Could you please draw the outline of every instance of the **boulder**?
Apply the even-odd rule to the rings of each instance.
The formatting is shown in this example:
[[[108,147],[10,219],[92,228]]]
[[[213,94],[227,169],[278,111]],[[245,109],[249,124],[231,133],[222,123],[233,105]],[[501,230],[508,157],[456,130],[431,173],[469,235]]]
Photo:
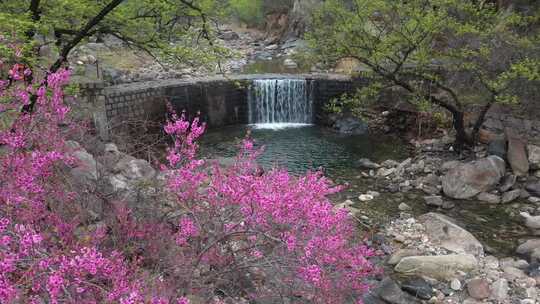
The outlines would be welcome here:
[[[403,304],[420,303],[416,299],[402,291],[398,284],[390,278],[386,278],[381,281],[379,286],[375,290],[376,294],[387,303],[396,304]]]
[[[427,300],[431,299],[434,295],[433,289],[431,285],[425,280],[421,278],[414,278],[403,281],[401,285],[401,289],[412,295],[418,298],[422,299]]]
[[[529,144],[527,147],[528,155],[528,159],[531,169],[535,170],[539,170],[540,168],[540,146],[533,145]]]
[[[425,202],[428,206],[441,207],[443,206],[444,202],[441,196],[425,196],[424,198]]]
[[[516,252],[517,253],[523,255],[527,255],[531,254],[534,250],[539,249],[540,249],[540,239],[531,239],[526,241],[517,247]]]
[[[492,204],[496,204],[500,203],[501,199],[498,195],[484,192],[481,192],[477,197],[478,200],[484,202],[486,202]]]
[[[509,174],[504,177],[499,188],[500,191],[502,192],[506,192],[508,191],[515,185],[517,178],[515,175],[511,174]]]
[[[525,226],[533,230],[540,229],[540,216],[531,216],[529,213],[525,212],[520,212],[520,215],[524,218],[525,222]]]
[[[501,203],[506,204],[504,203],[509,203],[515,200],[520,197],[522,191],[520,190],[522,189],[518,189],[507,192],[505,192],[502,196]]]
[[[483,254],[483,246],[472,234],[454,223],[452,219],[442,214],[432,212],[423,215],[419,217],[419,222],[425,226],[426,232],[431,242],[455,253],[464,253],[476,255]]]
[[[478,300],[481,300],[489,297],[491,292],[488,281],[486,279],[480,278],[470,280],[467,284],[467,289],[470,296]]]
[[[540,182],[534,182],[526,185],[526,189],[530,194],[538,197],[539,195],[540,197]]]
[[[524,141],[517,137],[509,136],[508,139],[508,145],[507,158],[511,168],[516,176],[524,176],[528,175],[529,169],[529,163],[527,155],[526,146]]]
[[[143,179],[147,180],[153,178],[156,174],[155,170],[146,160],[140,159],[135,159],[131,157],[123,158],[115,167],[113,171],[118,172],[127,178],[131,180],[136,180]]]
[[[380,165],[366,158],[362,158],[354,162],[354,166],[357,168],[364,169],[376,169],[380,168]]]
[[[392,255],[389,259],[387,263],[390,265],[395,265],[399,263],[404,257],[413,256],[417,256],[421,254],[422,253],[418,250],[414,249],[400,249],[393,253]]]
[[[287,68],[292,69],[296,69],[298,66],[298,64],[293,60],[289,58],[288,58],[284,60],[283,65]]]
[[[219,34],[219,38],[224,40],[227,41],[237,40],[240,38],[238,34],[232,31],[226,31],[228,32],[223,32]]]
[[[471,198],[482,192],[487,192],[495,187],[504,175],[506,169],[504,160],[497,156],[488,156],[488,157],[475,161],[467,163],[463,163],[449,170],[442,178],[442,184],[444,193],[451,198],[462,199],[466,199]]]
[[[333,125],[333,127],[337,132],[342,134],[357,135],[365,135],[368,131],[368,126],[365,122],[358,118],[351,116],[344,116],[337,119]]]
[[[493,283],[491,287],[491,293],[490,298],[497,301],[501,302],[507,299],[509,290],[508,281],[505,279],[499,279]]]
[[[478,267],[478,263],[475,257],[469,254],[452,254],[450,255],[426,256],[412,256],[403,258],[394,268],[396,272],[411,275],[427,276],[433,278],[441,280],[450,280],[456,277],[461,272],[468,273],[474,270]]]
[[[498,156],[503,159],[506,159],[507,154],[506,145],[506,140],[502,139],[495,139],[489,143],[487,150],[488,155],[493,155]]]

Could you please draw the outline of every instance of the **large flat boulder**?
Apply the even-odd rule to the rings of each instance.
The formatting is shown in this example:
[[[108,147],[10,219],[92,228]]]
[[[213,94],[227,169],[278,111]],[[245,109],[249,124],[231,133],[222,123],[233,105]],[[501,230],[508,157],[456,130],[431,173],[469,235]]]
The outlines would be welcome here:
[[[488,192],[496,186],[504,175],[506,167],[503,159],[494,155],[492,155],[485,158],[466,163],[461,163],[450,169],[442,178],[442,184],[445,195],[457,199],[468,199],[473,197],[482,192]]]
[[[427,234],[431,242],[455,253],[464,253],[476,255],[484,254],[483,245],[470,233],[453,222],[451,218],[441,214],[433,212],[430,212],[419,217],[419,222],[425,226]]]
[[[453,254],[451,255],[427,256],[413,256],[404,258],[395,266],[395,271],[399,273],[411,275],[426,276],[440,280],[444,280],[448,281],[458,276],[458,272],[463,272],[468,273],[474,270],[478,267],[478,261],[472,254]]]

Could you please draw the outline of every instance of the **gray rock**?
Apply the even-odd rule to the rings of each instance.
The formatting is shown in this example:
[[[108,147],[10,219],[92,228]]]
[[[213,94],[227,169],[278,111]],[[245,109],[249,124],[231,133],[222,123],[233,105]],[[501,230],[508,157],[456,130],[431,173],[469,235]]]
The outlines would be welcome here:
[[[156,176],[156,171],[147,161],[140,159],[134,159],[130,157],[123,159],[119,162],[115,168],[115,171],[118,172],[127,178],[133,180],[145,179],[146,180],[151,179]]]
[[[506,159],[507,154],[506,151],[506,140],[502,139],[495,139],[489,143],[487,151],[489,155],[493,155],[498,156],[503,159]]]
[[[540,229],[540,216],[531,216],[529,213],[525,212],[520,212],[520,214],[525,220],[525,226],[529,228],[534,230],[536,229]]]
[[[505,278],[510,281],[513,281],[517,279],[523,278],[527,276],[524,271],[514,267],[504,267],[503,270]]]
[[[531,169],[536,170],[540,169],[540,147],[538,146],[529,144],[527,147],[528,153],[528,159]]]
[[[380,168],[380,165],[366,158],[362,158],[354,162],[354,166],[358,168],[365,169],[376,169]]]
[[[484,192],[481,192],[477,197],[478,200],[484,202],[486,202],[492,204],[496,204],[500,203],[501,199],[498,195]]]
[[[492,299],[500,302],[506,300],[508,297],[508,293],[509,289],[508,282],[506,279],[499,279],[493,283],[491,287],[491,293],[490,298]]]
[[[517,178],[515,175],[511,174],[509,174],[504,177],[499,188],[499,191],[503,193],[508,191],[509,190],[515,185]]]
[[[425,226],[427,234],[431,242],[456,253],[466,253],[476,255],[483,254],[483,246],[474,236],[464,229],[454,223],[452,219],[444,215],[437,213],[427,213],[418,218],[419,222]]]
[[[441,280],[449,280],[455,278],[459,272],[469,273],[478,267],[478,263],[475,257],[470,254],[454,254],[450,255],[426,256],[412,256],[403,258],[394,268],[396,272],[406,274],[413,275],[426,276]]]
[[[399,249],[399,250],[392,254],[387,263],[390,265],[397,265],[404,257],[421,255],[421,251],[414,249]]]
[[[431,285],[425,280],[421,278],[413,278],[403,281],[401,284],[401,288],[408,293],[418,298],[422,299],[427,300],[431,299],[434,295],[433,289]]]
[[[507,158],[510,165],[513,171],[516,176],[527,176],[529,169],[529,164],[527,156],[526,146],[524,141],[519,138],[513,136],[509,136],[508,141],[508,145]]]
[[[514,190],[504,193],[501,200],[501,203],[506,204],[504,203],[509,203],[515,200],[521,196],[521,189],[517,189],[515,190]]]
[[[480,278],[470,280],[467,284],[467,290],[470,296],[476,299],[480,300],[488,298],[490,296],[491,292],[489,285],[489,283],[486,279]]]
[[[535,183],[530,183],[526,185],[526,190],[531,194],[535,196],[540,196],[540,182],[533,182]]]
[[[386,168],[390,168],[397,167],[400,163],[394,160],[390,159],[389,159],[382,162],[381,165],[382,166]]]
[[[441,196],[426,196],[424,197],[425,203],[429,206],[442,207],[444,203],[444,202]]]
[[[487,192],[495,187],[504,175],[506,169],[504,160],[497,156],[489,156],[486,158],[467,163],[463,163],[449,170],[442,178],[443,191],[447,196],[458,199],[464,199],[471,198],[482,192]]]
[[[408,205],[404,203],[400,203],[398,207],[399,210],[402,211],[409,211],[413,209]]]
[[[72,171],[74,173],[83,175],[90,179],[96,180],[98,177],[98,164],[93,155],[89,154],[85,149],[75,151],[72,155],[77,161],[76,166]]]
[[[284,60],[283,64],[285,67],[290,69],[294,69],[298,67],[298,64],[293,60],[289,58],[288,58]]]
[[[376,289],[376,292],[379,297],[388,303],[395,304],[399,304],[420,303],[416,299],[402,291],[398,284],[390,278],[385,278]]]
[[[358,135],[362,135],[368,133],[368,126],[365,122],[358,118],[350,116],[344,116],[337,119],[334,124],[333,127],[337,132],[343,134]]]
[[[237,40],[240,38],[238,34],[232,31],[228,31],[219,34],[219,38],[224,40],[227,41]]]
[[[526,241],[517,247],[516,252],[517,253],[523,255],[528,255],[532,253],[535,249],[539,249],[540,247],[540,239],[531,239]]]
[[[450,284],[450,288],[455,291],[457,291],[461,290],[462,286],[461,281],[458,279],[454,278],[454,280],[453,278]]]

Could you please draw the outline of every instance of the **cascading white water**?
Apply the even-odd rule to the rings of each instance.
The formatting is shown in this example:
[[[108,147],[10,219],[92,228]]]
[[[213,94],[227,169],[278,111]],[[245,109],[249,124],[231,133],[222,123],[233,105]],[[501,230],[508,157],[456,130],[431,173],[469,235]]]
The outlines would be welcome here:
[[[249,106],[249,123],[254,125],[259,128],[278,128],[300,126],[311,124],[313,120],[313,90],[311,82],[301,79],[261,79],[259,80],[254,80],[250,87],[248,100]]]

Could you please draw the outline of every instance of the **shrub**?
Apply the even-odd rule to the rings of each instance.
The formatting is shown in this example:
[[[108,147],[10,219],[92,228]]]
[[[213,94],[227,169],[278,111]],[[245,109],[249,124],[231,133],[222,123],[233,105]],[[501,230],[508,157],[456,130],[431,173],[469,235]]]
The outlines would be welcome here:
[[[137,218],[124,202],[114,202],[107,221],[81,234],[75,232],[83,225],[77,221],[77,194],[69,192],[60,174],[61,169],[75,162],[64,140],[64,134],[70,125],[67,116],[70,108],[65,105],[63,89],[69,78],[69,71],[65,70],[48,75],[46,81],[29,83],[32,71],[20,64],[9,68],[8,80],[0,82],[0,97],[8,103],[2,104],[2,111],[17,111],[35,95],[38,101],[34,112],[18,116],[11,129],[0,131],[0,142],[2,146],[0,176],[0,303],[185,303],[196,297],[208,303],[221,303],[226,299],[268,299],[278,301],[288,300],[315,303],[340,303],[357,299],[368,287],[364,280],[376,271],[368,260],[374,253],[358,239],[355,226],[345,210],[335,210],[326,196],[340,190],[316,171],[296,179],[280,168],[265,173],[256,165],[256,158],[260,151],[254,149],[251,140],[245,139],[234,164],[226,168],[197,159],[197,140],[206,128],[197,118],[190,122],[173,114],[164,131],[175,139],[162,169],[167,177],[166,191],[175,199],[177,219],[175,225],[169,225],[158,217]]]

